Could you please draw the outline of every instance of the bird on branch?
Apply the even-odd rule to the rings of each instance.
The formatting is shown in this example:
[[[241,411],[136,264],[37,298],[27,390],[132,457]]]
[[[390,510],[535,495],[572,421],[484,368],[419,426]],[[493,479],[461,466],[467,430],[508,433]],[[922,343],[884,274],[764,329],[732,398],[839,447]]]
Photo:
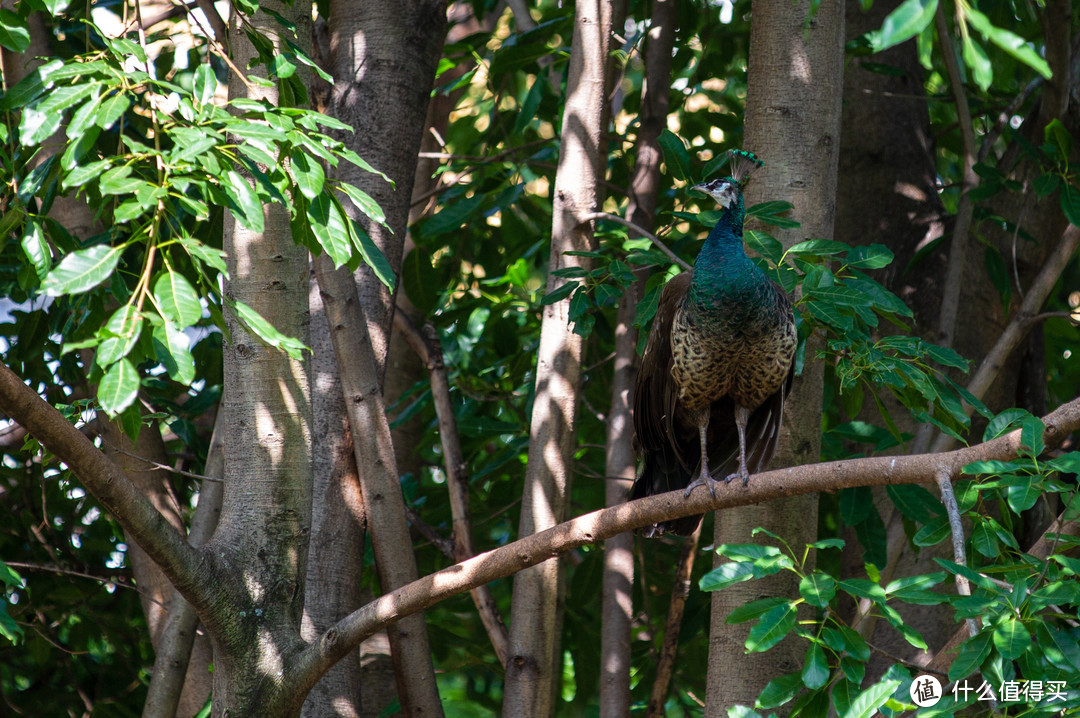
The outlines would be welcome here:
[[[695,260],[694,269],[675,276],[664,286],[641,363],[634,399],[635,448],[645,461],[631,492],[631,500],[683,488],[687,498],[693,489],[704,484],[712,494],[718,478],[726,482],[739,477],[746,486],[750,475],[761,470],[772,456],[778,440],[785,397],[792,385],[797,337],[792,307],[786,295],[747,255],[743,246],[744,203],[742,189],[751,170],[764,164],[750,152],[732,151],[730,176],[693,186],[715,200],[723,210]],[[647,536],[669,533],[690,535],[703,517],[696,515],[658,524],[644,530]]]

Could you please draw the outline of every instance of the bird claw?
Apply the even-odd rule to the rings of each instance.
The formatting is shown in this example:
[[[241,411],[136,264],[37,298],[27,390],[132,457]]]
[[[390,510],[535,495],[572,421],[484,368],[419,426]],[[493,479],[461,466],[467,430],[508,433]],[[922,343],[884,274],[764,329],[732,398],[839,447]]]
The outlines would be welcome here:
[[[703,485],[707,487],[712,497],[715,498],[715,487],[719,482],[713,479],[708,475],[702,475],[688,485],[684,493],[684,498],[688,498],[694,488]]]
[[[729,483],[732,479],[741,478],[743,486],[747,486],[750,476],[749,472],[744,469],[740,469],[740,470],[729,475],[724,478],[724,483]]]

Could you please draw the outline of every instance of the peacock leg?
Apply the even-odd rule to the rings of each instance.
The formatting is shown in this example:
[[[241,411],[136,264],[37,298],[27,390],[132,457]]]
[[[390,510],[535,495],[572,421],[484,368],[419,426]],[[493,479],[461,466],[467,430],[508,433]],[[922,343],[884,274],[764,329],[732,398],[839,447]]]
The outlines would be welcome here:
[[[684,497],[688,497],[694,488],[698,486],[705,485],[709,490],[711,495],[715,498],[715,486],[718,482],[712,478],[711,474],[708,467],[708,454],[706,437],[709,419],[709,409],[706,407],[703,417],[699,419],[698,424],[701,455],[701,468],[699,477],[688,485],[684,493]]]
[[[734,411],[736,424],[739,437],[739,468],[737,472],[729,475],[724,479],[725,483],[730,481],[735,478],[741,478],[744,486],[748,485],[749,473],[746,462],[746,440],[745,435],[750,411],[740,404],[736,402]]]

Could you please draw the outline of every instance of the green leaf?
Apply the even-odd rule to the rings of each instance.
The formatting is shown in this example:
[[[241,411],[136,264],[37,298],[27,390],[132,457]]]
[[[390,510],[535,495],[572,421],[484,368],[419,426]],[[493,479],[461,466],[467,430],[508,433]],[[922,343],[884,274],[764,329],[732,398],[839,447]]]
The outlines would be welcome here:
[[[976,672],[986,659],[994,640],[993,632],[984,630],[964,641],[952,664],[948,668],[948,679],[953,682],[967,677]]]
[[[779,605],[767,611],[751,629],[745,643],[748,652],[763,652],[774,646],[794,629],[797,610],[793,604],[788,603]]]
[[[756,701],[755,706],[760,709],[767,709],[776,707],[784,704],[791,700],[803,685],[801,671],[783,675],[771,680],[764,688]]]
[[[290,154],[291,161],[290,170],[302,194],[310,200],[314,200],[323,190],[325,179],[325,173],[320,163],[305,152],[297,150]]]
[[[811,239],[796,244],[786,250],[786,253],[792,255],[801,255],[824,256],[848,252],[851,248],[847,245],[841,242],[825,239]]]
[[[158,278],[154,285],[153,294],[159,310],[164,318],[173,322],[181,327],[187,327],[196,324],[202,317],[202,308],[198,294],[192,285],[183,275],[171,270],[167,270],[160,273]]]
[[[985,36],[994,44],[1021,62],[1029,66],[1048,80],[1053,76],[1048,64],[1023,38],[1008,30],[993,26],[988,17],[979,11],[969,6],[964,6],[963,13],[966,21]]]
[[[746,562],[727,562],[703,575],[699,582],[699,588],[703,591],[717,591],[740,582],[748,580],[754,577],[754,567],[752,563]]]
[[[1006,499],[1011,509],[1018,514],[1031,509],[1042,495],[1042,485],[1036,481],[1034,476],[1026,476],[1021,482],[1008,486],[1006,490]]]
[[[988,90],[993,80],[993,70],[991,62],[983,47],[974,41],[971,35],[964,35],[962,42],[962,52],[965,65],[971,69],[972,77],[983,92]]]
[[[1034,457],[1040,455],[1045,449],[1044,437],[1045,427],[1043,423],[1039,418],[1032,416],[1027,416],[1022,420],[1021,429],[1021,448]]]
[[[226,172],[226,180],[223,184],[224,190],[234,204],[233,210],[237,220],[243,227],[252,232],[261,233],[264,229],[264,216],[262,203],[247,179],[240,175],[237,171],[231,169]]]
[[[838,582],[839,588],[856,597],[863,598],[882,603],[886,600],[886,592],[881,586],[874,582],[866,579],[854,578],[849,578]]]
[[[920,528],[912,538],[912,542],[917,546],[924,547],[936,545],[942,541],[950,535],[951,531],[947,516],[942,515],[934,519]]]
[[[38,145],[51,136],[59,129],[62,119],[62,114],[43,112],[35,107],[27,107],[23,112],[19,127],[20,144],[25,147]]]
[[[127,95],[121,94],[116,94],[109,97],[102,102],[98,111],[95,122],[101,129],[106,130],[110,129],[123,115],[130,108],[131,101]]]
[[[562,285],[556,288],[551,292],[547,294],[541,299],[540,306],[545,306],[556,303],[565,299],[577,288],[580,282],[576,281],[569,281]]]
[[[348,221],[349,235],[354,244],[359,250],[363,260],[374,272],[380,281],[393,292],[396,282],[396,276],[389,262],[381,250],[374,242],[360,224],[349,217]]]
[[[64,66],[64,62],[59,59],[54,59],[31,72],[6,92],[0,100],[0,110],[7,110],[22,109],[28,105],[43,92],[53,86],[53,82],[50,78],[51,73]]]
[[[61,182],[62,189],[67,189],[80,186],[92,179],[99,177],[105,170],[111,166],[113,160],[105,159],[88,164],[77,166],[68,173]]]
[[[689,181],[692,174],[690,155],[683,140],[665,127],[661,133],[659,139],[668,174],[681,181]]]
[[[815,572],[802,578],[799,585],[800,595],[809,603],[814,606],[821,607],[826,607],[836,594],[836,581],[830,575],[820,572]]]
[[[138,341],[142,328],[143,318],[134,305],[126,304],[115,311],[105,325],[99,336],[106,336],[97,349],[96,360],[101,367],[106,368],[128,355]]]
[[[402,285],[407,297],[419,311],[426,315],[434,311],[439,300],[441,284],[432,263],[430,252],[425,247],[417,246],[408,253],[402,263]]]
[[[941,514],[943,510],[940,501],[922,486],[913,485],[886,486],[886,493],[903,515],[917,522],[925,524],[935,516]]]
[[[352,201],[359,210],[374,222],[386,226],[385,219],[385,215],[378,203],[365,192],[346,182],[339,182],[338,186]]]
[[[352,247],[346,220],[338,206],[328,194],[319,193],[315,195],[307,207],[306,213],[312,232],[319,244],[338,267],[347,263],[352,257]]]
[[[851,267],[866,269],[875,269],[887,266],[894,260],[894,253],[882,244],[873,244],[868,246],[860,246],[852,247],[845,257],[844,263]]]
[[[51,266],[52,256],[50,247],[46,239],[40,223],[36,220],[31,220],[26,223],[24,234],[21,241],[21,246],[24,253],[33,266],[39,280],[43,280],[47,275]]]
[[[901,680],[887,679],[880,682],[862,692],[850,705],[847,711],[842,714],[842,718],[870,718],[878,711],[901,684]]]
[[[98,387],[97,398],[102,408],[109,414],[113,416],[118,415],[134,402],[137,396],[140,384],[139,374],[129,360],[125,358],[112,365],[105,373]]]
[[[775,265],[780,263],[783,255],[783,245],[777,240],[767,233],[756,230],[746,230],[744,233],[744,239],[749,247],[755,252],[768,260]]]
[[[193,83],[194,99],[200,104],[212,104],[218,83],[213,69],[209,63],[203,63],[196,69]]]
[[[106,281],[112,274],[122,254],[123,247],[112,247],[108,245],[97,245],[89,248],[75,251],[65,256],[58,266],[51,271],[42,282],[42,289],[49,296],[59,296],[84,292]]]
[[[1071,156],[1073,144],[1073,138],[1062,122],[1057,118],[1055,118],[1048,123],[1044,129],[1044,138],[1045,142],[1057,148],[1061,158],[1067,160]],[[1047,177],[1057,181],[1057,175],[1042,175],[1036,180]],[[1050,189],[1049,191],[1040,193],[1040,197],[1054,190]]]
[[[826,654],[820,645],[812,642],[804,655],[804,665],[801,676],[803,684],[808,688],[813,689],[821,688],[827,683],[830,676],[830,671]]]
[[[23,52],[30,46],[30,35],[25,19],[9,9],[3,8],[0,12],[0,46],[18,54]]]
[[[1080,226],[1080,190],[1070,183],[1066,182],[1061,185],[1061,191],[1059,194],[1060,205],[1063,212],[1070,223],[1074,225]]]
[[[298,361],[303,358],[302,352],[308,348],[300,341],[294,338],[285,336],[276,329],[254,309],[243,302],[226,299],[226,303],[234,312],[237,317],[247,330],[268,346],[285,351],[291,358]]]
[[[1022,622],[1014,618],[1008,618],[996,627],[992,633],[994,645],[1006,660],[1015,660],[1025,653],[1031,642],[1030,634]]]
[[[725,622],[729,624],[738,624],[759,617],[771,609],[778,605],[789,603],[788,599],[781,597],[769,597],[763,599],[755,600],[737,607],[726,617]]]
[[[195,378],[196,372],[194,360],[190,352],[190,340],[186,333],[168,319],[164,319],[153,330],[152,339],[155,356],[172,379],[184,385],[190,385]]]
[[[923,31],[932,21],[938,5],[938,0],[906,0],[886,17],[881,28],[869,34],[870,45],[874,52],[879,52],[907,40]]]

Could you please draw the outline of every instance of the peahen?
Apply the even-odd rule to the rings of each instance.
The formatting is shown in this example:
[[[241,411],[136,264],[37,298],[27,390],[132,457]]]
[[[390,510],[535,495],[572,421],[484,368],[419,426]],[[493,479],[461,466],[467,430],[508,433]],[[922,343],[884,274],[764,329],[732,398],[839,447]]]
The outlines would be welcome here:
[[[744,202],[741,190],[751,169],[763,165],[752,153],[737,151],[731,152],[731,176],[694,186],[717,201],[723,211],[696,258],[693,271],[677,275],[663,288],[638,375],[634,403],[635,445],[645,462],[631,492],[632,499],[684,488],[686,497],[700,484],[713,491],[718,476],[726,482],[739,477],[745,486],[751,473],[759,472],[771,457],[777,444],[785,397],[791,386],[797,337],[791,305],[784,292],[746,255],[743,245]],[[688,535],[694,531],[703,517],[699,514],[655,525],[644,533]]]

